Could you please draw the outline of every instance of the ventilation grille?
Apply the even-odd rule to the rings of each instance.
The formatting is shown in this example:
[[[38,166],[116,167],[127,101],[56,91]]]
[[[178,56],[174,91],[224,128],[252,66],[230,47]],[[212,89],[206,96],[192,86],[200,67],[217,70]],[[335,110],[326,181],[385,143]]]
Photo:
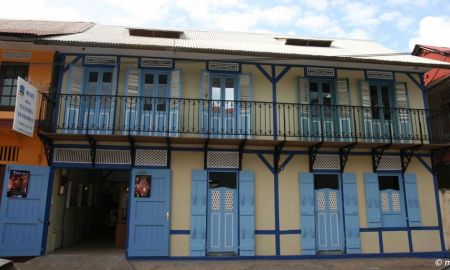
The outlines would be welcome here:
[[[239,168],[239,153],[237,152],[229,152],[213,151],[209,151],[207,155],[207,167],[210,168]]]
[[[335,70],[332,68],[327,68],[311,67],[307,67],[307,76],[326,77],[334,77],[335,75]]]
[[[380,71],[368,70],[367,73],[367,79],[376,79],[389,80],[393,80],[394,77],[393,72],[385,71]]]
[[[27,52],[13,51],[6,50],[2,52],[2,57],[6,59],[14,59],[29,60],[31,57],[31,52]]]
[[[17,146],[0,146],[0,161],[5,162],[7,162],[18,161],[19,155],[19,147]]]
[[[131,164],[130,150],[119,150],[101,149],[97,149],[96,152],[96,163],[103,164]]]
[[[239,64],[237,63],[221,62],[211,61],[213,62],[208,62],[208,69],[212,71],[222,71],[235,72],[239,72]]]
[[[401,170],[401,160],[399,156],[393,156],[383,155],[381,159],[378,168],[378,170]]]
[[[340,169],[340,162],[339,155],[329,154],[317,154],[314,164],[314,169],[331,169],[336,170]]]
[[[84,64],[89,65],[116,65],[117,61],[117,57],[111,56],[85,56],[85,59]]]
[[[53,162],[62,163],[76,163],[80,164],[91,163],[90,151],[89,149],[71,148],[55,148],[54,151]]]
[[[173,61],[169,59],[162,59],[146,58],[142,58],[140,61],[140,65],[141,67],[156,68],[172,68],[173,66]]]
[[[135,164],[139,166],[150,166],[163,167],[167,166],[167,150],[149,150],[140,149],[136,150],[136,157]]]

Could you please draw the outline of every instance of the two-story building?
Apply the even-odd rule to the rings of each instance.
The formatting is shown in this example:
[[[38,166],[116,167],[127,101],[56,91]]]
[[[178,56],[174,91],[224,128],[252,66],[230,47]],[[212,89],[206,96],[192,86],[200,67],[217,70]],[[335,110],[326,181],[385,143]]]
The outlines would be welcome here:
[[[283,35],[132,28],[97,24],[80,33],[35,39],[35,44],[57,50],[58,67],[57,86],[44,100],[47,116],[41,123],[40,133],[52,151],[48,152],[50,185],[45,206],[25,198],[7,202],[12,206],[47,207],[46,215],[38,217],[44,224],[42,245],[47,253],[88,237],[92,243],[105,244],[105,237],[124,249],[128,258],[144,257],[207,258],[214,256],[273,258],[288,256],[292,258],[406,255],[437,255],[445,250],[436,177],[432,170],[431,151],[447,146],[439,134],[429,132],[430,113],[424,100],[423,74],[431,68],[449,68],[450,64],[408,55],[400,55],[372,41],[363,40],[302,38]],[[22,232],[41,233],[18,221],[8,232]],[[17,218],[30,217],[27,211],[18,211]],[[0,256],[8,249],[4,244],[0,249]]]

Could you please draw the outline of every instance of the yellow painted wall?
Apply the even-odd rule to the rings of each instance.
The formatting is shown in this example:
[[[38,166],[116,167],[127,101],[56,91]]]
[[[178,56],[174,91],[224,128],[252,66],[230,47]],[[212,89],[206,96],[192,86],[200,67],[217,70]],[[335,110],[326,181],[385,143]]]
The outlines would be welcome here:
[[[361,234],[360,232],[361,249],[361,253],[378,253],[380,252],[379,239],[378,232],[362,232]]]
[[[401,231],[403,232],[383,232],[382,234],[383,240],[383,244],[384,252],[387,253],[408,252],[409,252],[408,236],[406,231]]]
[[[413,231],[412,233],[413,245],[413,251],[416,252],[426,252],[441,251],[440,238],[440,236],[439,231],[435,230],[436,231]]]

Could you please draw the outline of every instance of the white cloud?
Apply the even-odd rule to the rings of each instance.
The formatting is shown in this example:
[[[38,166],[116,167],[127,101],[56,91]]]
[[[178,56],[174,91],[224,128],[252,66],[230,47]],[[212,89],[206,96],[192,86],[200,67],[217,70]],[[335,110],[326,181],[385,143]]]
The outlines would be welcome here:
[[[415,44],[433,45],[438,46],[450,47],[450,17],[443,16],[439,17],[428,16],[423,18],[420,22],[418,34],[414,38],[410,39],[409,44],[411,50]]]
[[[368,39],[372,39],[371,35],[366,31],[364,29],[358,28],[349,32],[346,36],[348,38],[359,39],[363,39],[367,40]]]
[[[58,7],[50,4],[45,0],[36,0],[32,1],[22,0],[14,0],[12,1],[6,1],[2,2],[2,6],[0,10],[0,17],[7,19],[26,19],[49,20],[77,21],[85,21],[87,20],[79,11],[74,8],[68,6]]]
[[[310,9],[318,11],[324,11],[329,8],[330,4],[330,1],[328,0],[302,0],[300,5],[299,6],[305,7],[308,9]]]
[[[345,15],[344,17],[345,21],[351,25],[360,26],[372,26],[377,25],[382,21],[379,17],[380,13],[379,11],[380,9],[377,5],[373,4],[369,4],[360,2],[343,2],[342,8]]]

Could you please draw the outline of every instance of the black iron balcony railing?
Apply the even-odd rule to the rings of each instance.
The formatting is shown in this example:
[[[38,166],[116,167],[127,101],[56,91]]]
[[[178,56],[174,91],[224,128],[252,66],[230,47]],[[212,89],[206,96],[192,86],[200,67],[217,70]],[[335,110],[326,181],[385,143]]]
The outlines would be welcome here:
[[[46,132],[74,134],[98,134],[154,136],[190,136],[195,135],[203,137],[222,138],[271,139],[275,137],[280,140],[341,141],[356,141],[396,143],[441,143],[448,142],[440,130],[429,131],[426,118],[431,118],[432,112],[421,109],[414,109],[350,106],[285,103],[235,101],[231,100],[211,100],[176,98],[165,98],[126,96],[108,96],[60,94],[55,96],[45,96],[41,110],[48,115],[41,122],[41,129]]]

